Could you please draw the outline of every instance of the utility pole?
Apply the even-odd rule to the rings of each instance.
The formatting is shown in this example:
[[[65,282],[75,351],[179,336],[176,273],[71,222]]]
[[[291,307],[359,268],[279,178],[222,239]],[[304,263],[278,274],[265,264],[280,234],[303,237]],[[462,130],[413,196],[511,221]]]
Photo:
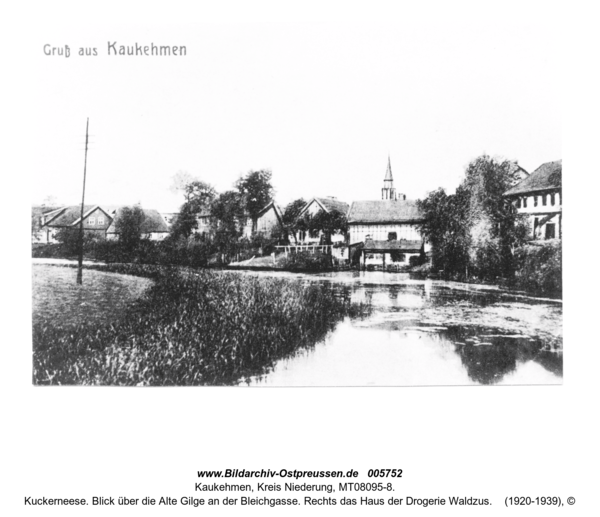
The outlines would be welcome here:
[[[83,244],[84,230],[83,215],[84,217],[84,207],[85,193],[86,175],[87,161],[88,141],[89,117],[87,118],[86,127],[85,154],[84,161],[83,187],[82,196],[79,231],[79,246],[78,263],[77,280],[77,284],[81,285],[82,283]]]

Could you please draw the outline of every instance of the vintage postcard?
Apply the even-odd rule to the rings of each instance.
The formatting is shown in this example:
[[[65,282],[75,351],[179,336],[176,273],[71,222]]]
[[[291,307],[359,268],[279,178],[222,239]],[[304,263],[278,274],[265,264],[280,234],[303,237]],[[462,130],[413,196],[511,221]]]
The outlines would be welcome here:
[[[11,514],[184,514],[192,508],[210,515],[263,514],[266,508],[282,514],[452,514],[503,515],[514,506],[526,506],[533,516],[551,506],[571,515],[593,514],[592,473],[581,464],[597,459],[593,395],[595,280],[588,266],[597,246],[587,231],[596,183],[584,152],[595,149],[594,104],[598,83],[593,70],[594,17],[540,2],[412,5],[408,3],[243,3],[107,4],[47,6],[36,3],[15,17],[5,100],[10,104],[8,153],[15,153],[8,213],[20,221],[8,256],[6,302],[9,427],[5,441],[14,486],[2,496]]]
[[[45,112],[40,124],[46,136],[36,149],[40,162],[32,187],[33,383],[39,385],[170,386],[230,385],[251,386],[388,386],[561,384],[563,368],[562,297],[562,161],[558,82],[540,88],[515,77],[548,77],[556,66],[556,44],[547,35],[526,43],[499,34],[507,29],[474,28],[454,34],[426,32],[397,23],[343,26],[314,23],[201,25],[168,32],[101,31],[44,42],[34,58],[46,85],[39,93]]]

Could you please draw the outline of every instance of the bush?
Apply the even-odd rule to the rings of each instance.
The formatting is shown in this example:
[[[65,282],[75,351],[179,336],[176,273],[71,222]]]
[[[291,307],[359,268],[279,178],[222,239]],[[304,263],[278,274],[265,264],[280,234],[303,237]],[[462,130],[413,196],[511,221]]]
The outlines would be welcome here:
[[[309,252],[299,252],[297,253],[290,253],[286,259],[282,263],[282,268],[292,271],[323,271],[331,269],[332,265],[331,256],[320,252],[311,253]]]
[[[68,258],[70,259],[77,258],[79,251],[79,228],[62,228],[57,232],[56,237],[59,243],[43,244],[34,244],[32,247],[32,258]],[[97,232],[84,230],[83,250],[86,258],[94,258],[104,243],[104,238],[102,234]]]
[[[530,244],[523,246],[517,249],[515,253],[516,270],[515,275],[515,286],[522,289],[549,295],[562,295],[562,244],[560,240],[554,240],[541,243]]]
[[[431,263],[426,262],[416,266],[410,268],[409,272],[410,272],[411,276],[413,275],[417,278],[427,278],[432,272],[432,268]]]

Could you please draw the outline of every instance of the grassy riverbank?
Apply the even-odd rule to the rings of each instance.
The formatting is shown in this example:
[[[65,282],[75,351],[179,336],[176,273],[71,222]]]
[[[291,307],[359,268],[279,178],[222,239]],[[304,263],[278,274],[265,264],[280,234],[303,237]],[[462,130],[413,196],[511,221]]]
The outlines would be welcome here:
[[[365,310],[339,298],[328,285],[307,285],[287,280],[249,277],[236,274],[203,270],[197,271],[134,265],[95,266],[100,270],[133,274],[154,278],[154,283],[140,300],[131,304],[120,318],[110,321],[83,321],[67,323],[57,319],[33,321],[33,381],[37,384],[158,385],[231,384],[246,375],[262,373],[277,359],[318,341],[342,318]]]

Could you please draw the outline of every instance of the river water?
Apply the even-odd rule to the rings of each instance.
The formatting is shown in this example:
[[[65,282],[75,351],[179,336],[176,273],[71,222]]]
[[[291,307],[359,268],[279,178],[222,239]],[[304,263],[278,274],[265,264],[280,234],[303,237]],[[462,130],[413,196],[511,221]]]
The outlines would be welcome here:
[[[332,283],[340,295],[354,302],[371,302],[374,311],[364,319],[347,319],[339,323],[322,342],[279,361],[265,374],[244,379],[241,384],[257,386],[394,386],[562,384],[562,304],[560,300],[542,299],[502,290],[495,287],[427,280],[411,280],[406,273],[347,272],[312,275],[272,272],[245,272],[241,274],[295,278],[299,281]]]
[[[503,290],[496,287],[427,280],[412,280],[407,274],[375,272],[344,272],[316,274],[241,271],[237,274],[286,278],[301,282],[316,282],[330,284],[338,295],[348,301],[369,303],[374,310],[364,319],[346,319],[338,323],[323,340],[308,348],[298,350],[294,355],[280,360],[264,374],[242,379],[240,385],[263,386],[397,386],[562,384],[562,301],[543,299]],[[76,272],[74,268],[64,268],[38,263],[33,267],[33,320],[47,319],[74,320],[117,317],[131,301],[139,297],[153,282],[143,278],[88,270],[84,271],[86,289],[78,289],[74,283]]]

